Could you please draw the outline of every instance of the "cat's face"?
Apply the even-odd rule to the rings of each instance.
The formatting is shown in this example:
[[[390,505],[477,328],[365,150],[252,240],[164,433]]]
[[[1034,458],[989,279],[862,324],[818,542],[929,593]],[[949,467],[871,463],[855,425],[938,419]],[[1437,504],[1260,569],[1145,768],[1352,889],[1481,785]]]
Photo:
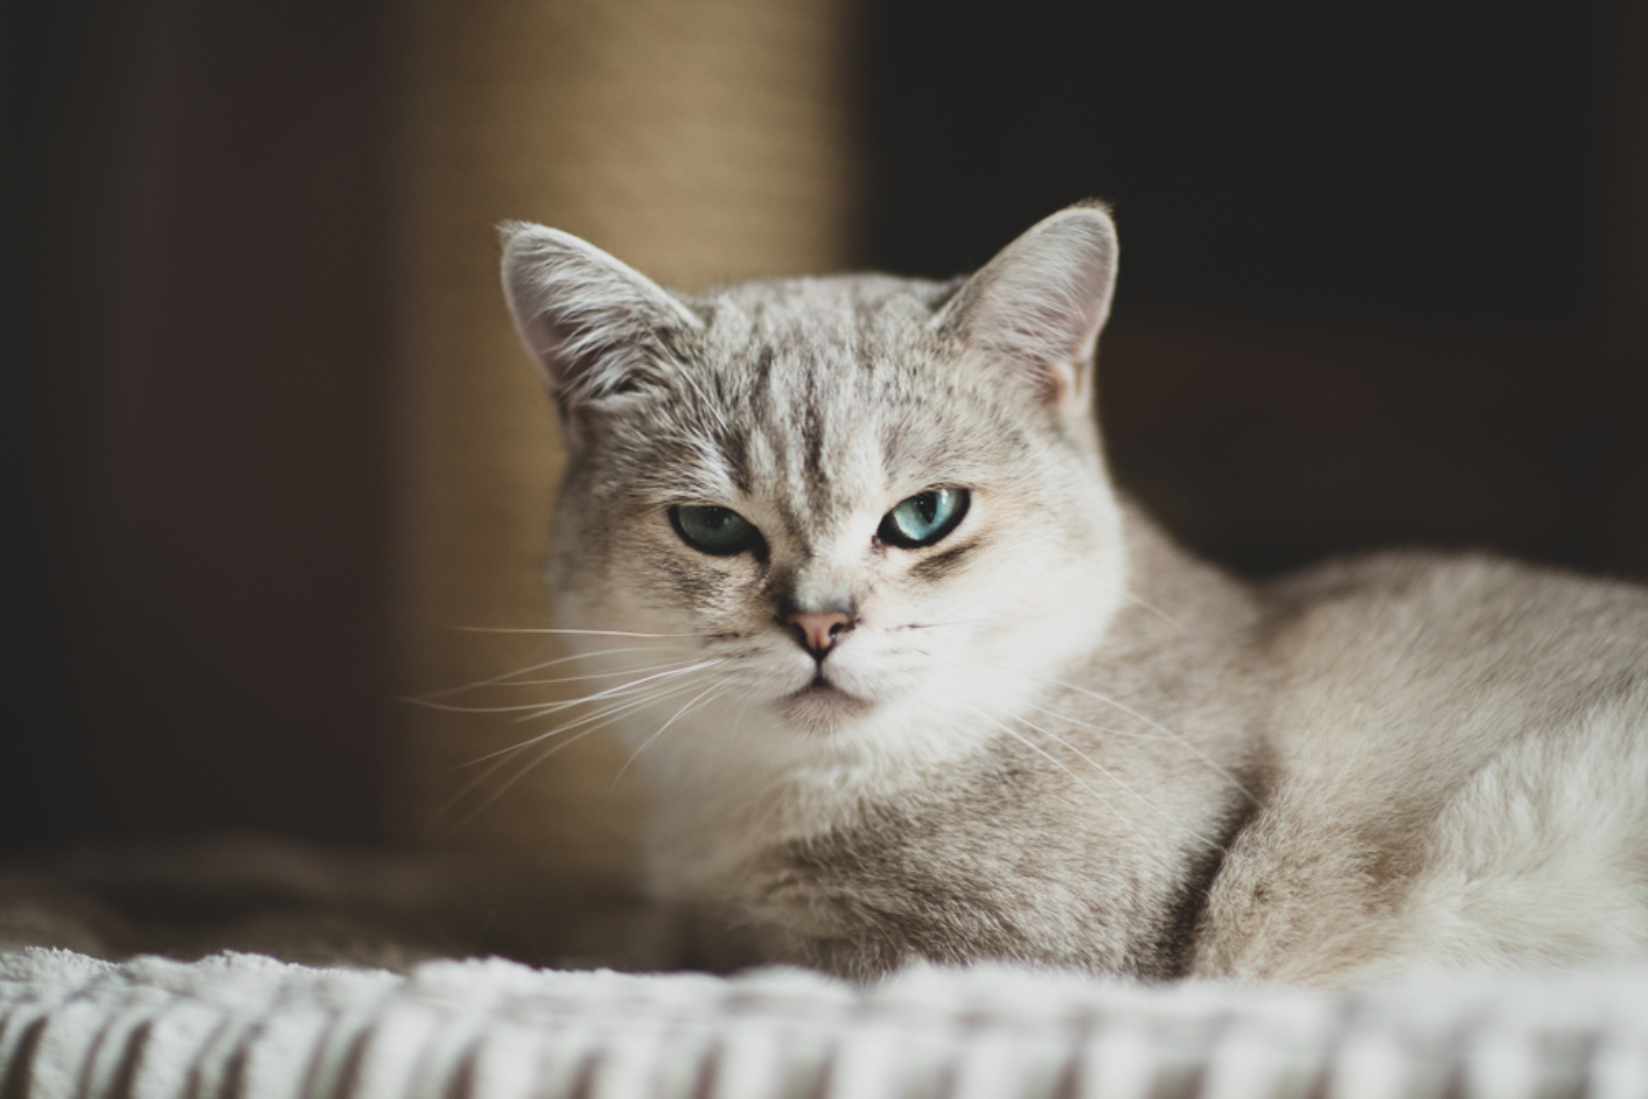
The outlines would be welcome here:
[[[1020,697],[1097,639],[1118,599],[1123,575],[1117,515],[1089,414],[1091,352],[1107,303],[1115,253],[1107,217],[1081,208],[1045,221],[969,282],[945,285],[872,276],[748,284],[685,299],[670,295],[580,241],[537,228],[516,228],[507,245],[506,284],[524,337],[543,363],[574,452],[560,503],[551,577],[561,620],[575,628],[631,634],[662,692],[653,725],[690,703],[747,716],[747,734],[882,738],[937,724],[986,730],[1005,700]],[[617,648],[610,635],[590,635],[584,650]]]

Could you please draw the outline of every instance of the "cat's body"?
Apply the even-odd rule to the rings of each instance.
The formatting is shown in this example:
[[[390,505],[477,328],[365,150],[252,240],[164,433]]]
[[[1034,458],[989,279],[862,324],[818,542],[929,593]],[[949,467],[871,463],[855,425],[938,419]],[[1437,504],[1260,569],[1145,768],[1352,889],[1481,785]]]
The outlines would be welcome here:
[[[1190,973],[1329,981],[1419,964],[1457,967],[1648,956],[1648,592],[1486,560],[1397,555],[1331,565],[1262,587],[1247,586],[1183,554],[1110,485],[1091,413],[1093,348],[1108,309],[1116,251],[1108,217],[1088,206],[1043,221],[967,282],[943,285],[873,276],[750,284],[694,297],[673,297],[577,239],[531,226],[510,229],[504,273],[515,315],[557,398],[572,451],[550,571],[561,625],[572,630],[609,687],[599,702],[624,724],[655,797],[648,852],[653,891],[689,917],[702,958],[716,965],[783,959],[866,977],[913,959],[1003,958],[1157,977]]]

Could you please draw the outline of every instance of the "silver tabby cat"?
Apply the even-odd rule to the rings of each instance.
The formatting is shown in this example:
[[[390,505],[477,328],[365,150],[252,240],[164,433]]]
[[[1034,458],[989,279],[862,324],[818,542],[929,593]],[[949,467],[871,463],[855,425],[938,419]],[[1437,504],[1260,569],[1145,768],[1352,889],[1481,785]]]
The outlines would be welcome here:
[[[692,961],[719,967],[778,959],[868,978],[913,960],[1005,959],[1156,978],[1194,973],[1336,983],[1402,969],[1537,965],[1648,956],[1648,592],[1482,558],[1403,553],[1341,562],[1254,587],[1178,550],[1110,481],[1092,412],[1095,345],[1111,301],[1118,248],[1105,210],[1083,204],[1039,222],[972,277],[943,284],[873,275],[748,283],[691,296],[669,292],[580,239],[532,224],[505,226],[504,283],[520,333],[546,375],[570,450],[549,574],[559,615],[601,680],[599,720],[620,723],[656,800],[648,840],[650,889],[682,916]]]

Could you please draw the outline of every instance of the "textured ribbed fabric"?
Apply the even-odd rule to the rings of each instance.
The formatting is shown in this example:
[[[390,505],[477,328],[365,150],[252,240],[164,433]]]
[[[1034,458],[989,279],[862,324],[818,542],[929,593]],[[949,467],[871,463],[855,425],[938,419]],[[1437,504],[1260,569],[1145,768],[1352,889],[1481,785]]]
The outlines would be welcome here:
[[[0,954],[0,1095],[7,1099],[212,1099],[217,1096],[256,1099],[792,1099],[1097,1099],[1297,1097],[1499,1099],[1648,1097],[1648,972],[1483,979],[1324,993],[1200,984],[1156,987],[996,968],[912,971],[867,990],[794,970],[766,970],[731,978],[537,970],[497,960],[425,963],[404,975],[381,970],[308,968],[236,953],[186,964],[152,957],[111,964],[66,951],[28,949]]]

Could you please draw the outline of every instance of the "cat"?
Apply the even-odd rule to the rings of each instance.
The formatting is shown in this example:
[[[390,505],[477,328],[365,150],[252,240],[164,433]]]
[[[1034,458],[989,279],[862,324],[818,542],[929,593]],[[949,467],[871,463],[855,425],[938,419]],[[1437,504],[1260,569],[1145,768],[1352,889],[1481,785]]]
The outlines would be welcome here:
[[[871,275],[751,282],[693,295],[674,294],[575,236],[523,222],[503,226],[503,283],[518,330],[552,393],[569,454],[548,569],[560,626],[602,683],[590,721],[620,724],[655,800],[647,838],[648,888],[681,915],[683,957],[713,969],[783,961],[868,980],[909,963],[999,960],[1145,978],[1227,977],[1335,984],[1417,969],[1463,970],[1648,958],[1648,591],[1483,557],[1404,552],[1333,562],[1273,582],[1245,583],[1179,549],[1110,479],[1093,411],[1095,348],[1115,287],[1118,243],[1107,209],[1088,202],[1041,220],[972,276],[944,283]]]

